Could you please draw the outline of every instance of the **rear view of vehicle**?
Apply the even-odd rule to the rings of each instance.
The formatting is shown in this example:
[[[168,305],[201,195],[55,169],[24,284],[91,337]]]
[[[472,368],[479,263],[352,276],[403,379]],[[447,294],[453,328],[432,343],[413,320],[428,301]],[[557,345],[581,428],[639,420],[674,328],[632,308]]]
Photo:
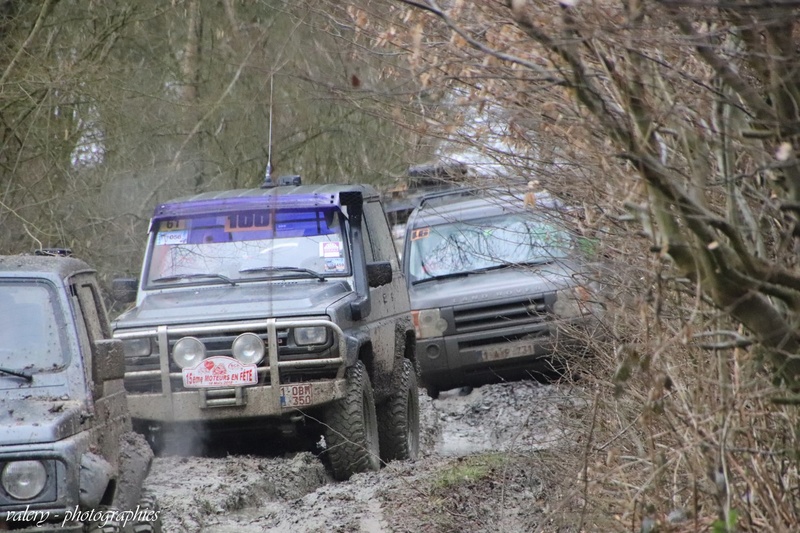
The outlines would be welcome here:
[[[538,205],[526,204],[522,198],[507,194],[463,190],[427,198],[409,219],[405,246],[404,263],[418,340],[417,345],[423,380],[431,396],[436,397],[440,390],[467,385],[477,385],[522,377],[550,369],[556,351],[568,348],[567,337],[561,333],[573,326],[594,320],[591,290],[581,279],[580,256],[555,202],[539,200]]]
[[[135,307],[115,321],[115,336],[126,344],[125,383],[136,427],[151,438],[157,448],[185,424],[201,423],[212,432],[274,429],[274,436],[293,436],[313,442],[321,420],[335,477],[344,478],[355,472],[379,467],[379,455],[386,460],[415,458],[418,439],[418,413],[397,413],[390,405],[416,396],[416,382],[400,379],[414,369],[414,340],[407,294],[377,192],[364,186],[286,186],[209,193],[162,204],[154,212]],[[378,420],[389,419],[393,429],[380,428]]]

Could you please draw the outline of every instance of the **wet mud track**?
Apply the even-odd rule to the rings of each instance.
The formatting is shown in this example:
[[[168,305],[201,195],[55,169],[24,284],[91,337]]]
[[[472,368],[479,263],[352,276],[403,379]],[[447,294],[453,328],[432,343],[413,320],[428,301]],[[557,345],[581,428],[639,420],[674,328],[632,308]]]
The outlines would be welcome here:
[[[569,425],[564,423],[563,411],[575,408],[579,401],[569,388],[526,381],[478,387],[466,395],[458,390],[442,392],[438,400],[432,400],[420,390],[421,428],[421,458],[415,462],[393,462],[376,472],[358,474],[345,482],[334,482],[320,459],[313,452],[241,453],[241,449],[215,457],[167,455],[156,458],[147,483],[157,494],[162,509],[165,533],[201,532],[250,533],[267,531],[308,532],[362,532],[373,533],[447,530],[424,516],[422,509],[436,500],[435,491],[452,462],[498,452],[524,458],[539,450],[551,449],[569,437]],[[503,513],[493,519],[495,526],[508,520],[506,531],[513,531],[522,526],[523,515],[539,488],[535,476],[518,472],[504,475],[509,484],[503,488],[505,501]],[[473,531],[482,531],[477,523]]]

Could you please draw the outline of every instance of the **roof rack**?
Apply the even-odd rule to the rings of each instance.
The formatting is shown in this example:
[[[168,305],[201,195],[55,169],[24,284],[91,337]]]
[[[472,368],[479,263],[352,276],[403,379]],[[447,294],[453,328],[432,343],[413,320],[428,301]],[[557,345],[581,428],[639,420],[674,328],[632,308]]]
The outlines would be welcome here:
[[[453,198],[464,198],[477,197],[487,190],[473,187],[461,188],[452,189],[430,193],[425,195],[420,199],[418,207],[420,208],[433,205],[442,205],[449,202],[446,201]]]

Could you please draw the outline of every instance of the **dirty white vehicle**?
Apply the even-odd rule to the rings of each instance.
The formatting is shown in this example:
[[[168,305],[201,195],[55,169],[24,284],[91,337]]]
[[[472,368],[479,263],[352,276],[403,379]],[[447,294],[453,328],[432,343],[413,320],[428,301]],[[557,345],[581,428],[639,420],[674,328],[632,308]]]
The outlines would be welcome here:
[[[121,341],[111,339],[110,328],[94,271],[81,261],[66,257],[0,256],[0,530],[23,532],[115,533],[120,531],[161,532],[159,509],[152,494],[142,490],[154,455],[142,437],[132,431],[123,383],[124,362]]]

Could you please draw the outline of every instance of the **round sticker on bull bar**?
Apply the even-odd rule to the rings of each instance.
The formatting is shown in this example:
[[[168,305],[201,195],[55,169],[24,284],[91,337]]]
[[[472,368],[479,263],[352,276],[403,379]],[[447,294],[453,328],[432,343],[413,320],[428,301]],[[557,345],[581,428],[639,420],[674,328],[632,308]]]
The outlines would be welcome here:
[[[257,385],[258,381],[257,364],[244,364],[234,358],[225,356],[213,356],[203,360],[194,367],[182,369],[183,385],[187,388],[207,388]]]

